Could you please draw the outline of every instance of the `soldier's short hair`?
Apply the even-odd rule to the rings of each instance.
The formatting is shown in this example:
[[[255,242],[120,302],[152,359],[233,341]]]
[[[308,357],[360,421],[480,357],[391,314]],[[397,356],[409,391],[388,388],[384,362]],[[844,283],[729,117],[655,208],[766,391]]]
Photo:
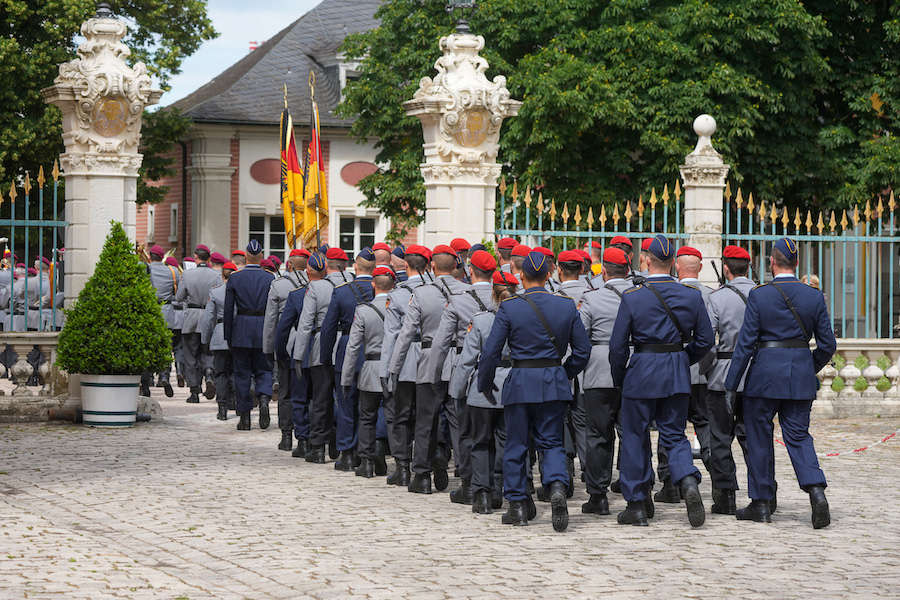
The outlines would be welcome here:
[[[623,278],[627,275],[628,271],[627,265],[621,265],[613,263],[607,262],[602,262],[603,271],[609,274],[613,278]]]
[[[375,265],[375,261],[367,260],[358,255],[355,260],[357,272],[368,274],[374,270]]]
[[[200,249],[196,249],[195,251],[195,255],[202,261],[208,261],[210,257],[210,252],[205,250]]]
[[[674,259],[674,253],[671,259],[665,260],[661,259],[655,255],[651,252],[649,256],[650,265],[657,269],[661,269],[665,268],[671,270]]]
[[[409,268],[410,268],[420,273],[426,270],[428,263],[427,259],[421,255],[415,254],[407,254],[405,260]]]
[[[473,275],[477,275],[480,279],[490,279],[494,271],[486,271],[479,268],[473,265],[469,265]]]
[[[512,256],[510,260],[512,265],[519,271],[521,271],[525,256]]]
[[[790,259],[784,255],[781,251],[776,248],[772,248],[772,255],[776,265],[780,268],[786,268],[793,269],[797,267],[798,263],[798,257],[796,256],[792,259]]]
[[[562,262],[558,263],[558,267],[563,274],[568,277],[573,277],[581,274],[583,269],[583,262]]]
[[[511,257],[512,248],[498,248],[497,251],[501,258],[508,261]]]
[[[749,267],[750,261],[745,259],[733,258],[724,258],[723,261],[733,275],[738,277],[747,275],[749,271]]]
[[[456,257],[450,254],[443,253],[433,256],[432,261],[436,270],[446,273],[451,273],[455,270],[457,263]]]
[[[327,259],[327,268],[335,270],[344,271],[346,268],[346,261],[338,259]]]
[[[394,278],[389,275],[378,275],[373,278],[373,283],[375,288],[380,291],[388,291],[394,288]]]
[[[633,248],[631,245],[622,243],[615,243],[617,244],[612,244],[608,247],[617,248],[622,250],[628,255],[633,255]]]

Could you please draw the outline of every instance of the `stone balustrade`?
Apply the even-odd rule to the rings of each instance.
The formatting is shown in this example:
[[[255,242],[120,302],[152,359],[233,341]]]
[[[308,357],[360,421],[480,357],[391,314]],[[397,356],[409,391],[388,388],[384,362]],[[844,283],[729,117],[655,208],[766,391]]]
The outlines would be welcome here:
[[[0,377],[9,377],[0,381],[0,422],[44,421],[54,419],[76,420],[80,405],[68,395],[68,376],[55,365],[59,332],[0,333],[0,349],[4,355],[6,364],[0,362]]]
[[[819,373],[821,385],[813,410],[817,416],[829,418],[843,418],[859,416],[872,416],[891,417],[900,416],[900,340],[843,338],[838,340],[838,347],[832,362]]]

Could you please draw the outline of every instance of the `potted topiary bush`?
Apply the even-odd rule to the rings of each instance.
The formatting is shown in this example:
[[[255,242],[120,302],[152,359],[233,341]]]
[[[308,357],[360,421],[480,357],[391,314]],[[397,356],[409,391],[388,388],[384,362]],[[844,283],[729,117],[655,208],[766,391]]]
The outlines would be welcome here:
[[[83,422],[87,425],[112,427],[131,426],[135,422],[140,376],[145,371],[156,372],[171,364],[171,334],[166,326],[145,266],[137,257],[121,223],[113,222],[94,272],[79,295],[74,307],[65,311],[67,320],[59,338],[57,365],[71,374],[80,374]]]

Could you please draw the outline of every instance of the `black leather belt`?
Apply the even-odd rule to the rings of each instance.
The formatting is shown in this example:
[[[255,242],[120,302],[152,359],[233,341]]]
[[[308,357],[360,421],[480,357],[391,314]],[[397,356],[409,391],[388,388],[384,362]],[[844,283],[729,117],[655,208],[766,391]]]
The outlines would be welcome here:
[[[462,346],[456,346],[455,349],[456,354],[460,354],[462,351]]]
[[[608,346],[609,344],[609,342],[607,341],[605,342],[591,342],[591,345],[594,346]]]
[[[681,343],[650,343],[646,344],[635,344],[635,353],[671,353],[682,352],[684,349]]]
[[[545,368],[562,366],[559,359],[511,359],[511,366],[514,368]]]
[[[430,349],[432,345],[432,341],[430,340],[426,340],[428,341],[422,341],[421,346],[422,349]]]
[[[799,339],[789,339],[785,340],[765,341],[759,343],[758,348],[802,348],[809,349],[809,343],[807,340]]]
[[[364,357],[366,361],[375,361],[380,360],[381,356],[380,353],[366,353]]]
[[[216,324],[222,324],[223,322],[223,318],[219,318],[216,320]]]
[[[238,309],[238,315],[245,316],[265,316],[265,311],[258,311],[244,310]]]
[[[733,352],[729,351],[730,352],[716,352],[716,358],[721,360],[730,359],[733,357]]]
[[[498,363],[498,367],[508,368],[512,368],[512,363],[511,359],[503,359]]]
[[[173,304],[172,306],[174,310],[179,311],[183,310],[184,307],[180,305],[177,305]]]
[[[422,341],[420,335],[419,337],[418,335],[413,338],[412,342],[417,343],[421,342]]]
[[[205,309],[205,305],[201,305],[189,303],[187,306],[187,308],[196,309]]]

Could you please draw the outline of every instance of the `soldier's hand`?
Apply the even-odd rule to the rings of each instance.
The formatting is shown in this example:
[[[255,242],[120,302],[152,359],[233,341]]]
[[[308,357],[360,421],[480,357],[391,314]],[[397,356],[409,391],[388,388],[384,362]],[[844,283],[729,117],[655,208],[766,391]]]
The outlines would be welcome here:
[[[729,415],[735,415],[735,411],[737,403],[737,391],[725,391],[725,398],[726,408]]]
[[[495,383],[492,383],[490,388],[488,390],[484,391],[484,395],[488,402],[492,405],[496,405],[497,401],[494,395],[494,392],[499,390]]]
[[[391,373],[389,381],[389,388],[392,393],[396,391],[398,386],[399,378],[399,373]]]
[[[381,385],[384,399],[387,400],[392,397],[392,391],[390,390],[389,379],[383,376],[380,380]]]

